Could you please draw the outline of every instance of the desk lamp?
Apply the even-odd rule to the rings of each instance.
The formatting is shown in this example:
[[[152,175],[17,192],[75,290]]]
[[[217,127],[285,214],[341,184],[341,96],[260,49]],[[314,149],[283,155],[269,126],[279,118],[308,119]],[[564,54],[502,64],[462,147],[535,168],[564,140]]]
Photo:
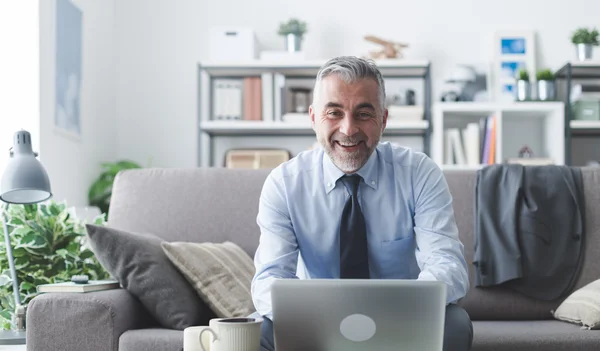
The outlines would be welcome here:
[[[25,344],[25,309],[21,302],[18,282],[7,225],[7,213],[9,204],[35,204],[49,199],[52,195],[49,179],[46,171],[43,166],[37,159],[38,154],[33,152],[30,133],[24,130],[14,133],[13,146],[9,151],[10,158],[0,182],[0,200],[6,204],[2,216],[3,226],[7,256],[11,273],[15,302],[16,330],[0,332],[0,344]]]

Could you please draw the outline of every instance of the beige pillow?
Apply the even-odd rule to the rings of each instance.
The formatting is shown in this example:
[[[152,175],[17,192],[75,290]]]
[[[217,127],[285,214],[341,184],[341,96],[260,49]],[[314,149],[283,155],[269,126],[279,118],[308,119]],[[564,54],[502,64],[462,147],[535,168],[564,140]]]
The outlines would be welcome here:
[[[255,310],[252,300],[250,291],[254,270],[253,259],[237,245],[231,242],[217,243],[165,242],[161,245],[164,252],[170,260],[192,285],[198,294],[209,306],[218,317],[244,317],[252,314]]]
[[[562,302],[556,311],[552,311],[553,316],[557,319],[564,321],[582,325],[582,329],[600,329],[600,279],[590,283],[574,292]]]

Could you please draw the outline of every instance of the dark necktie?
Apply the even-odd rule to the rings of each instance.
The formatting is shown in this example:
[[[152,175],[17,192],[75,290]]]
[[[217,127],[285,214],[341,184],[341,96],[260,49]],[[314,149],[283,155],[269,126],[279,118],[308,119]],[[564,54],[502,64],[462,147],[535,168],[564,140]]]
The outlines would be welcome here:
[[[357,192],[361,177],[356,174],[351,176],[344,176],[342,179],[351,190],[351,197],[346,203],[343,211],[340,226],[340,278],[361,279],[365,279],[369,278],[368,252],[365,220],[358,201]]]

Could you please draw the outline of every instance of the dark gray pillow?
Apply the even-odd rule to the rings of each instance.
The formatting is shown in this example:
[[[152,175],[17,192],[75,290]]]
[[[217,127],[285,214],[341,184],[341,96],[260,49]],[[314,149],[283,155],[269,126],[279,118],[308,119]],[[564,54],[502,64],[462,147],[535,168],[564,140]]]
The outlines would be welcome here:
[[[201,325],[208,325],[208,321],[215,316],[209,307],[205,304],[185,278],[171,262],[162,249],[161,244],[164,240],[152,234],[134,233],[107,227],[88,224],[86,226],[91,248],[98,260],[103,266],[125,289],[138,298],[145,307],[164,328],[182,330],[190,326]]]

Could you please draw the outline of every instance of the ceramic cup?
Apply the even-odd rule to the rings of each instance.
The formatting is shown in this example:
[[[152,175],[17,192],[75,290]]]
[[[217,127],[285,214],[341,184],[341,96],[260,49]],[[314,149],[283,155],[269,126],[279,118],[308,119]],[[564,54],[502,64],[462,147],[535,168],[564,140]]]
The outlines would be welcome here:
[[[209,322],[209,326],[199,326],[189,327],[184,330],[184,351],[260,351],[261,325],[264,319],[260,318],[245,318],[219,318],[213,319]]]

